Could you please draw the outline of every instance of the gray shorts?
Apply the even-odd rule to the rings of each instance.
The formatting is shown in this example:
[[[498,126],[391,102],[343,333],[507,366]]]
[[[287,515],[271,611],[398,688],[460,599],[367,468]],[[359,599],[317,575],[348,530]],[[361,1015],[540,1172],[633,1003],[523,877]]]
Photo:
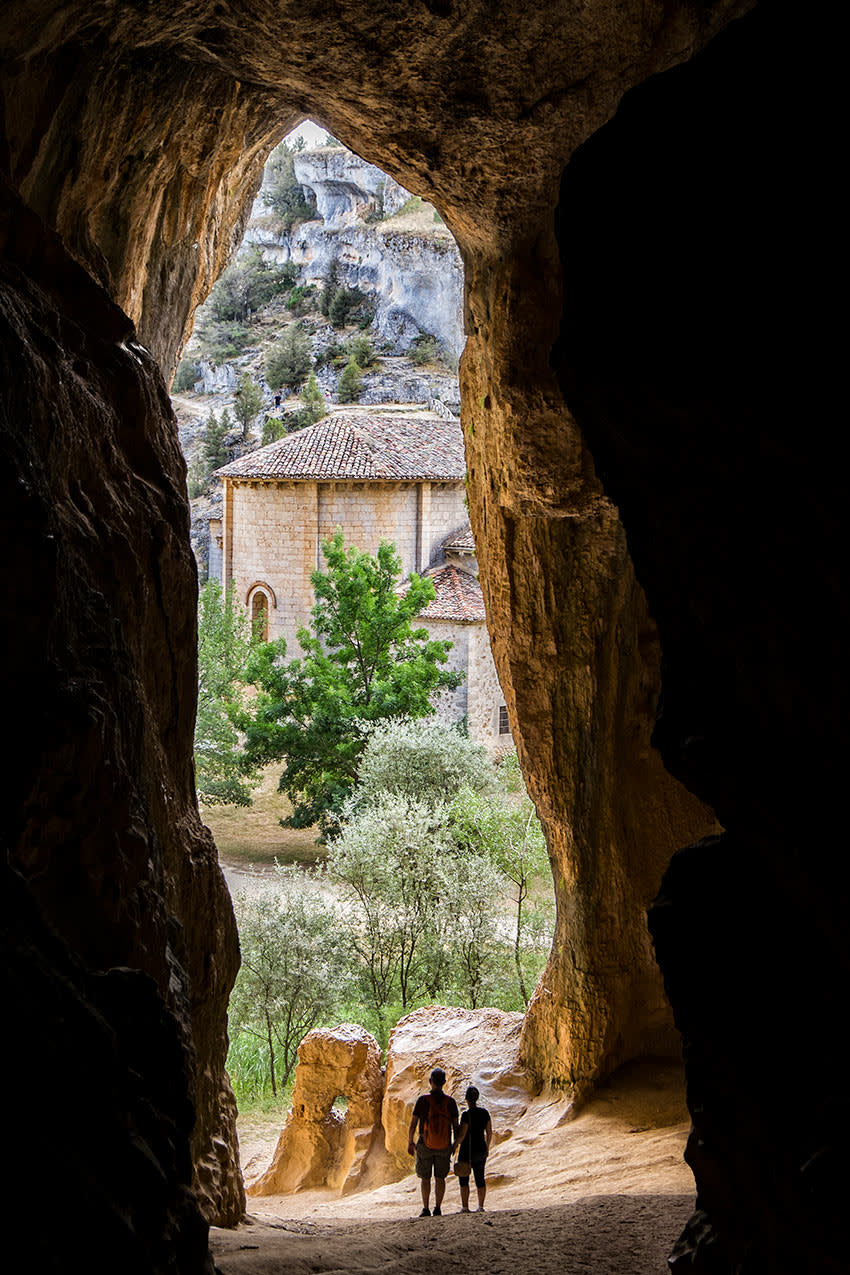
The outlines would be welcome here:
[[[449,1146],[441,1150],[436,1150],[429,1148],[420,1140],[416,1145],[415,1170],[417,1176],[422,1179],[431,1179],[433,1169],[433,1176],[438,1179],[444,1179],[448,1176],[450,1169],[451,1150]]]

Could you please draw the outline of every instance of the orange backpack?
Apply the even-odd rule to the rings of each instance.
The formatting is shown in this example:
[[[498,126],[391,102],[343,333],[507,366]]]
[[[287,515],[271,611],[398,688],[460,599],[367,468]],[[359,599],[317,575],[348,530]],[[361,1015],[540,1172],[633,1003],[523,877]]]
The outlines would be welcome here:
[[[444,1094],[428,1093],[429,1107],[423,1123],[423,1141],[426,1147],[433,1150],[445,1150],[451,1145],[451,1122],[449,1112],[449,1098]]]

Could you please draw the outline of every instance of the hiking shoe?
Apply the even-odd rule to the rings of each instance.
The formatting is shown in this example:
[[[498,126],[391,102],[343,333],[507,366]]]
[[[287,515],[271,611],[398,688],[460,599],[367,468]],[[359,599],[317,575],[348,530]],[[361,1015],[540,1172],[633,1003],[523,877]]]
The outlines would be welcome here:
[[[427,1217],[431,1216],[431,1210],[427,1207],[423,1207],[418,1217]]]
[[[432,1216],[441,1216],[441,1208],[439,1205],[435,1205]]]

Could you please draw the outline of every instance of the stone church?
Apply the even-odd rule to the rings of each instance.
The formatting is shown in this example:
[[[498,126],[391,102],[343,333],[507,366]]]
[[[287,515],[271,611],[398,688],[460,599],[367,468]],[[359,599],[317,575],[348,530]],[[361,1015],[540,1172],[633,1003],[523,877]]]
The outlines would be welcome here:
[[[457,721],[466,717],[471,735],[493,752],[512,745],[506,706],[491,653],[473,540],[465,503],[465,460],[460,421],[413,409],[382,409],[379,414],[349,408],[331,413],[319,422],[238,459],[218,471],[223,483],[223,517],[210,523],[210,575],[230,585],[255,622],[262,619],[267,639],[285,638],[289,655],[298,655],[297,630],[308,621],[314,600],[310,574],[324,565],[320,545],[342,527],[346,543],[374,554],[382,540],[396,544],[405,578],[415,571],[433,581],[435,596],[420,618],[432,638],[451,641],[448,666],[466,674],[461,686],[437,703],[438,714]]]

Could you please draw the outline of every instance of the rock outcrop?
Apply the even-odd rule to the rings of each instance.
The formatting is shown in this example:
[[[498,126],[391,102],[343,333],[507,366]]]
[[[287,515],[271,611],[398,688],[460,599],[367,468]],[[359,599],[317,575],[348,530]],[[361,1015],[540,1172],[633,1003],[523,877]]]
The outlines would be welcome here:
[[[412,1171],[411,1159],[408,1153],[408,1130],[414,1103],[419,1094],[428,1091],[430,1070],[440,1065],[448,1076],[445,1091],[455,1097],[462,1111],[465,1087],[474,1083],[481,1093],[480,1103],[491,1112],[498,1140],[509,1138],[513,1123],[525,1112],[534,1088],[520,1062],[519,1051],[523,1015],[490,1009],[470,1010],[428,1006],[403,1018],[394,1028],[389,1041],[382,1111],[385,1145],[401,1176]]]
[[[316,1186],[330,1187],[344,1194],[361,1186],[370,1150],[380,1142],[381,1103],[383,1088],[383,1073],[378,1042],[358,1025],[346,1024],[334,1029],[315,1029],[299,1045],[291,1109],[269,1168],[249,1186],[248,1195],[284,1194]],[[347,1099],[344,1111],[333,1106],[338,1098]]]

